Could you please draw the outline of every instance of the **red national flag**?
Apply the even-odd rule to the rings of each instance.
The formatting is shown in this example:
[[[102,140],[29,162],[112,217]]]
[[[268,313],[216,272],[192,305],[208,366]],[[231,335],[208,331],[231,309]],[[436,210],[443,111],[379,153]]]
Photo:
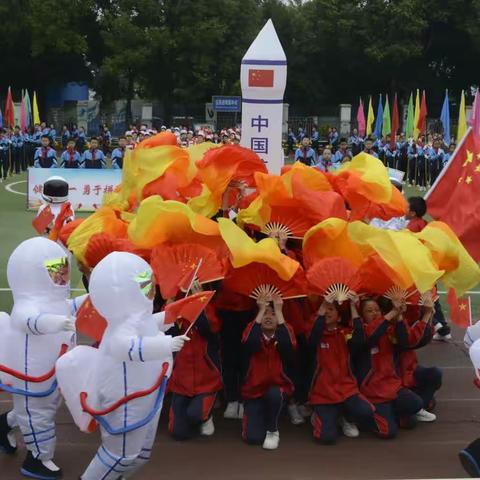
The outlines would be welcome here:
[[[8,91],[7,98],[6,102],[4,120],[6,124],[12,128],[16,125],[13,124],[15,123],[14,114],[14,106],[11,92],[11,88],[9,86]]]
[[[450,307],[450,317],[452,322],[458,326],[462,328],[466,328],[471,326],[471,306],[470,297],[465,297],[457,298],[454,289],[450,289],[448,293],[447,300]]]
[[[426,121],[427,115],[426,94],[424,89],[422,96],[420,110],[418,119],[417,126],[416,126],[420,133],[421,134],[425,134],[426,132]]]
[[[249,72],[249,78],[248,83],[249,87],[273,87],[274,83],[274,70],[250,69]]]
[[[43,235],[46,231],[48,226],[50,225],[54,218],[54,216],[51,210],[50,206],[47,205],[35,218],[32,222],[32,225],[39,235]]]
[[[395,146],[396,136],[397,133],[399,128],[399,116],[398,105],[397,94],[395,94],[393,106],[392,117],[391,127],[390,144],[391,149],[393,150]]]
[[[476,261],[480,261],[480,243],[479,239],[480,225],[480,139],[470,127],[464,138],[426,196],[428,212],[434,219],[443,221],[449,225],[459,238],[469,253]]]
[[[165,308],[165,324],[171,324],[175,323],[177,319],[181,318],[191,324],[196,321],[201,312],[203,311],[212,298],[215,292],[213,291],[203,291],[169,304]]]
[[[91,301],[88,297],[77,312],[76,321],[76,327],[77,331],[89,337],[97,342],[101,342],[105,330],[107,326],[107,323],[104,317],[96,310]]]

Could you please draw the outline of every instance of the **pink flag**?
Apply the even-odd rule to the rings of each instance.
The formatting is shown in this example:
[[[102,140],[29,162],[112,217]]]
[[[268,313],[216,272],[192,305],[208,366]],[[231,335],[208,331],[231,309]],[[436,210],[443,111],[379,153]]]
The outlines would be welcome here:
[[[479,96],[479,92],[477,88],[471,112],[470,117],[467,122],[469,126],[473,126],[475,118],[475,114],[478,96]]]
[[[21,131],[24,132],[26,131],[27,127],[26,109],[25,106],[24,97],[22,93],[22,95],[20,109],[20,123]]]
[[[357,113],[357,120],[359,135],[363,137],[365,135],[366,125],[366,121],[363,106],[363,105],[361,98],[360,101]]]

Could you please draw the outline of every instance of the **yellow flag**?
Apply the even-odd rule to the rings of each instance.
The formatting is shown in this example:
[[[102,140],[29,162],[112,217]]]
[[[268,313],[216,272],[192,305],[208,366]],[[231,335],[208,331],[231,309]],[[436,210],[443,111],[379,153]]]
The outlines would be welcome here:
[[[462,89],[461,96],[461,100],[459,112],[458,122],[457,143],[461,141],[464,136],[467,129],[466,114],[465,99],[465,95],[463,90]]]
[[[375,118],[372,104],[372,100],[371,95],[369,99],[368,112],[367,118],[366,133],[367,137],[371,135],[373,131],[373,124],[375,120]]]
[[[420,96],[419,91],[417,88],[416,95],[415,105],[414,118],[414,139],[417,140],[419,136],[420,132],[421,131],[417,128],[420,112]]]
[[[34,124],[40,124],[40,119],[37,101],[36,93],[34,90],[33,99],[33,120]]]

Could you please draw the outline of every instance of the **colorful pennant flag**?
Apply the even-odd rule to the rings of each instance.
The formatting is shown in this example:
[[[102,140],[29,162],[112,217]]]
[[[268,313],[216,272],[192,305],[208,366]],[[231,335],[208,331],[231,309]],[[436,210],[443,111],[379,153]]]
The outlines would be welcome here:
[[[358,132],[361,137],[365,136],[366,127],[366,123],[363,105],[362,99],[360,99],[359,105],[357,113],[357,118]]]
[[[384,112],[383,113],[383,120],[382,135],[385,137],[391,133],[391,124],[390,109],[389,105],[388,94],[386,96]]]
[[[26,111],[24,99],[23,93],[22,91],[22,95],[20,107],[20,127],[22,132],[25,133],[27,128]]]
[[[420,113],[420,97],[419,90],[417,89],[415,102],[414,117],[414,122],[413,124],[414,128],[413,133],[413,137],[416,141],[418,139],[420,132],[417,127]]]
[[[408,138],[413,138],[414,134],[414,112],[413,99],[413,95],[411,92],[409,99],[409,101],[407,111],[406,132],[407,139]]]
[[[418,120],[417,124],[417,128],[419,132],[419,134],[423,134],[422,135],[426,133],[426,121],[427,115],[426,96],[425,89],[422,94],[422,98],[421,103]]]
[[[379,104],[378,105],[376,121],[375,126],[375,130],[374,134],[376,138],[380,138],[382,133],[383,114],[382,95],[380,94]]]
[[[367,137],[368,137],[372,134],[373,130],[373,124],[375,120],[374,112],[373,110],[372,99],[370,95],[369,101],[367,118],[366,133]]]
[[[38,124],[42,123],[40,121],[39,109],[38,108],[36,92],[34,90],[33,99],[33,122],[34,124]]]
[[[451,141],[450,132],[450,114],[449,105],[448,90],[446,90],[444,102],[442,108],[440,119],[443,126],[444,142],[449,146]]]
[[[29,94],[27,89],[25,92],[24,100],[25,102],[26,118],[27,128],[30,128],[32,125],[32,109]]]
[[[465,95],[464,90],[463,89],[461,93],[461,98],[459,111],[458,122],[457,139],[457,143],[459,143],[463,138],[466,132],[467,128],[466,114]]]
[[[15,120],[14,115],[15,115],[14,110],[14,106],[12,96],[11,89],[9,86],[8,91],[6,104],[5,111],[5,121],[6,125],[12,128],[14,127]]]
[[[393,106],[392,119],[391,131],[390,146],[393,152],[393,150],[395,145],[396,137],[400,124],[399,120],[399,116],[398,103],[397,94],[395,94]]]

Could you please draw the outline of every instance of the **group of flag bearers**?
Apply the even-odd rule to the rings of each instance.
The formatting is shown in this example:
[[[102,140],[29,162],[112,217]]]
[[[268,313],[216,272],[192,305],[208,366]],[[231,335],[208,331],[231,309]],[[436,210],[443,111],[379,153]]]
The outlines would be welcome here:
[[[416,233],[407,229],[391,230],[370,225],[375,218],[382,225],[411,221],[417,231],[421,221],[392,182],[383,163],[364,152],[335,172],[323,172],[299,163],[284,168],[281,175],[270,175],[256,153],[236,145],[201,144],[185,149],[164,143],[163,133],[126,155],[120,189],[105,198],[103,207],[87,218],[66,222],[50,239],[36,238],[22,243],[11,256],[7,271],[15,302],[11,316],[2,315],[2,340],[12,346],[0,360],[1,388],[13,394],[14,408],[0,417],[0,444],[7,453],[15,454],[14,430],[20,428],[28,453],[21,473],[34,478],[61,478],[62,472],[53,462],[58,385],[77,426],[87,433],[99,426],[103,442],[81,478],[85,480],[129,478],[150,459],[165,392],[171,393],[168,430],[178,440],[215,434],[214,406],[224,388],[225,418],[242,419],[242,439],[271,451],[280,445],[279,421],[285,408],[296,425],[310,418],[313,437],[322,444],[335,444],[340,426],[345,436],[356,437],[362,431],[393,439],[399,427],[411,428],[419,421],[433,422],[434,394],[441,385],[441,370],[418,365],[415,350],[429,343],[434,333],[435,284],[440,280],[459,295],[480,281],[480,270],[447,225],[435,221]],[[76,259],[90,294],[68,301],[69,251]],[[96,345],[73,347],[73,330],[91,336]],[[26,272],[35,271],[26,285],[16,280]]]

